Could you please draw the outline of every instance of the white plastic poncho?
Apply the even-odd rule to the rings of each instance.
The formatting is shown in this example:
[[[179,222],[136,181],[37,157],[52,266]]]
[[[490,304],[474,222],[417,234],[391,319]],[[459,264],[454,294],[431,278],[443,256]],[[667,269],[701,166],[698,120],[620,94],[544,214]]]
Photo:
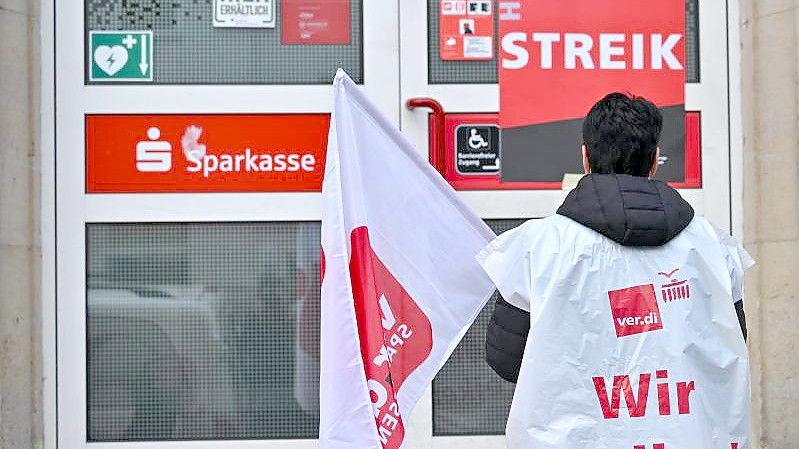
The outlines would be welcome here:
[[[747,352],[733,303],[742,298],[743,271],[754,263],[740,244],[702,218],[697,216],[679,235],[662,247],[625,247],[565,217],[557,216],[531,221],[498,237],[476,257],[509,303],[531,312],[531,326],[506,430],[509,449],[745,449],[750,447],[750,382]]]

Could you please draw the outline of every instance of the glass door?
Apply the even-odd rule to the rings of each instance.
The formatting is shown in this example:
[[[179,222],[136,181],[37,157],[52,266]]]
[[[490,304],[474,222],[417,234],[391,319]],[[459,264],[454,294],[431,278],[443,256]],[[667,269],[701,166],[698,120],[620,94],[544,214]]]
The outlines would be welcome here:
[[[332,95],[330,85],[337,67],[343,67],[392,120],[399,123],[398,17],[397,2],[290,0],[209,0],[161,1],[88,0],[76,3],[50,1],[54,23],[42,27],[54,31],[56,231],[57,442],[63,448],[165,447],[230,448],[312,448],[318,433],[318,368],[320,188]]]
[[[472,58],[454,57],[447,47],[454,35],[456,39],[490,36],[497,30],[497,1],[403,0],[400,5],[401,91],[403,101],[432,108],[445,114],[446,120],[441,124],[423,108],[404,109],[401,116],[402,131],[421,149],[427,148],[431,160],[454,164],[455,157],[436,153],[436,142],[444,142],[447,152],[459,140],[457,122],[462,121],[481,129],[496,123],[499,94],[497,82],[497,41],[484,41],[469,49]],[[723,0],[700,1],[686,0],[686,110],[693,113],[696,126],[700,180],[697,188],[680,188],[681,193],[697,210],[728,231],[731,227],[729,105],[728,97],[727,6]],[[491,300],[461,344],[439,374],[415,416],[425,427],[414,433],[416,447],[453,448],[503,448],[505,422],[515,386],[500,379],[484,362],[485,332],[493,305]],[[560,190],[493,190],[477,188],[459,191],[468,203],[498,233],[515,226],[525,220],[553,214],[567,193]],[[492,8],[494,26],[469,9],[463,20],[453,22],[450,17],[454,3],[463,3],[465,8]],[[457,167],[438,166],[442,170],[456,173]]]
[[[208,448],[315,448],[318,423],[318,296],[320,195],[318,191],[327,117],[332,103],[330,82],[337,67],[342,67],[421,150],[441,164],[447,159],[431,149],[431,138],[457,142],[457,126],[439,125],[423,109],[406,109],[406,103],[441,106],[444,113],[489,129],[498,110],[496,41],[474,40],[473,61],[454,60],[443,50],[442,25],[481,38],[486,20],[444,25],[441,0],[364,1],[360,0],[186,0],[168,3],[158,1],[88,0],[74,4],[48,0],[41,6],[52,14],[41,27],[53,42],[53,65],[44,69],[54,74],[53,123],[55,194],[55,309],[57,445],[66,448],[96,448],[184,446]],[[414,448],[500,448],[514,386],[499,379],[484,362],[485,331],[494,301],[490,302],[408,420],[408,444]],[[697,113],[701,135],[701,187],[680,190],[696,209],[724,228],[731,227],[727,22],[726,2],[688,0],[686,109]],[[498,233],[529,219],[552,214],[566,194],[559,190],[482,190],[460,190],[467,203]],[[496,11],[496,1],[470,2]]]

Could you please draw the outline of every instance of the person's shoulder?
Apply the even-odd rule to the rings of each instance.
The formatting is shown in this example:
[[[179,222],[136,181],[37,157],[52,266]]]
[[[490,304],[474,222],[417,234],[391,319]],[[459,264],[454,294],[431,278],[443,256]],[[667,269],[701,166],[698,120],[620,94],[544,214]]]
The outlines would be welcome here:
[[[542,218],[530,219],[516,227],[500,234],[494,242],[494,247],[514,245],[521,245],[532,251],[540,251],[545,247],[551,250],[556,250],[563,245],[572,246],[584,246],[594,244],[601,239],[601,235],[566,217],[557,214]]]
[[[698,220],[697,225],[702,227],[709,236],[708,238],[713,238],[718,244],[726,258],[742,271],[747,269],[755,263],[751,256],[745,249],[743,244],[740,240],[706,218],[698,215],[694,220]]]
[[[715,240],[717,242],[723,245],[733,244],[737,243],[736,239],[727,232],[702,215],[697,214],[683,232],[690,234],[696,235],[702,238]]]
[[[495,248],[506,247],[512,245],[522,245],[528,247],[533,246],[536,241],[540,239],[543,233],[553,230],[554,225],[551,217],[543,218],[529,219],[516,227],[510,229],[498,235],[496,239],[492,242],[490,246]]]
[[[553,215],[542,218],[529,219],[513,230],[520,233],[524,233],[533,240],[547,236],[551,236],[555,233],[559,233],[575,224],[571,219],[558,215]]]
[[[531,219],[522,224],[516,229],[519,234],[524,236],[525,243],[531,248],[538,248],[542,245],[552,249],[558,248],[565,242],[570,242],[574,243],[579,235],[592,233],[588,229],[570,219],[560,215],[553,215],[542,218]]]

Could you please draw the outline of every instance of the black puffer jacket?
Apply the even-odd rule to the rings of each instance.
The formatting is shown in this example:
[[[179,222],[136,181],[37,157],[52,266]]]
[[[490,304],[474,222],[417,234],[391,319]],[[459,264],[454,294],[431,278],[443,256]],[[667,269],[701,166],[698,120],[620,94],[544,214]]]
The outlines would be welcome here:
[[[628,175],[595,175],[586,175],[568,196],[557,212],[625,246],[661,246],[673,239],[690,223],[694,215],[692,207],[673,189],[664,183]],[[529,313],[513,306],[500,297],[497,302],[487,331],[486,348],[487,363],[504,379],[513,382],[517,381],[530,324]],[[743,306],[743,298],[736,298],[735,306],[744,338],[746,338],[746,327]]]

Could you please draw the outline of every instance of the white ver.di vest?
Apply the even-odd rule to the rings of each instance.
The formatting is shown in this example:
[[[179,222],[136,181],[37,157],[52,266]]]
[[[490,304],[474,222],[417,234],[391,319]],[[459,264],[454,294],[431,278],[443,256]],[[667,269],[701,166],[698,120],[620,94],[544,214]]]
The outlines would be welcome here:
[[[476,257],[509,303],[531,312],[531,326],[506,430],[509,449],[744,449],[750,447],[750,384],[748,356],[733,303],[742,297],[743,271],[754,263],[739,243],[698,216],[676,237],[661,247],[625,247],[566,217],[556,215],[545,219],[533,220],[498,237]]]

